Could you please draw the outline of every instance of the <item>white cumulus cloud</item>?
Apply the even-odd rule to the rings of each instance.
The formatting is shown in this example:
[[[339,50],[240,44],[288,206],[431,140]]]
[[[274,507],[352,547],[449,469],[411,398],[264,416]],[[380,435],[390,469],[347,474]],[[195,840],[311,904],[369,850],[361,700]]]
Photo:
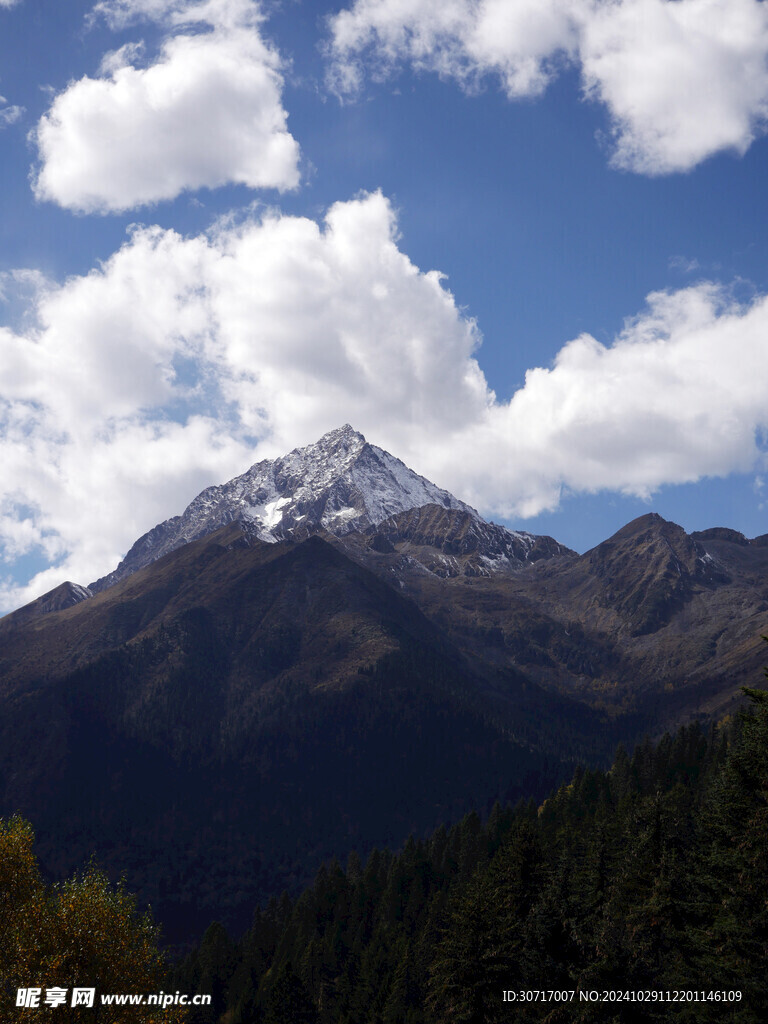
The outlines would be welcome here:
[[[501,403],[490,390],[478,362],[479,330],[457,305],[439,272],[419,270],[398,245],[396,213],[385,197],[376,192],[333,205],[322,223],[269,211],[223,220],[205,236],[186,237],[158,227],[136,228],[119,251],[88,274],[54,284],[27,272],[3,283],[32,290],[25,329],[0,329],[0,536],[9,565],[22,554],[36,552],[58,563],[21,587],[8,584],[1,599],[6,608],[17,605],[67,578],[86,583],[110,570],[133,541],[153,524],[181,511],[202,486],[226,480],[258,460],[313,441],[346,420],[419,471],[489,514],[525,517],[556,506],[563,491],[611,490],[644,496],[667,484],[765,467],[758,437],[768,426],[768,374],[764,373],[768,296],[742,306],[715,283],[655,294],[610,346],[585,334],[564,344],[550,367],[532,368],[511,401]]]
[[[632,319],[609,347],[586,334],[564,344],[551,367],[529,369],[524,384],[506,404],[494,403],[483,419],[458,434],[451,457],[464,467],[460,475],[465,495],[486,507],[506,515],[532,515],[557,505],[563,491],[580,492],[617,491],[646,498],[663,485],[751,471],[765,463],[759,440],[768,425],[768,374],[764,369],[768,323],[768,295],[744,306],[732,299],[726,289],[711,283],[702,283],[679,291],[651,293],[644,312]]]
[[[100,78],[85,77],[68,85],[55,99],[33,133],[40,161],[32,184],[37,197],[80,212],[120,211],[174,197],[184,191],[239,182],[251,188],[293,189],[299,184],[299,146],[287,130],[287,116],[281,101],[281,57],[261,38],[259,8],[248,0],[210,0],[206,3],[125,2],[100,5],[101,11],[117,28],[123,18],[151,17],[178,28],[169,30],[156,59],[145,65],[140,44],[130,44],[104,57]]]
[[[510,98],[538,95],[566,63],[580,68],[584,95],[606,105],[614,144],[611,161],[618,167],[653,175],[688,170],[713,154],[728,149],[742,154],[765,129],[768,118],[768,5],[760,0],[515,0],[449,0],[445,4],[432,0],[357,0],[330,20],[331,85],[340,93],[353,92],[362,86],[365,66],[382,78],[403,62],[456,79],[466,88],[473,88],[489,74],[497,77]]]
[[[599,5],[584,23],[580,51],[586,93],[606,103],[615,135],[614,164],[651,175],[689,169],[715,152],[725,149],[743,153],[765,129],[768,114],[768,7],[758,0],[625,0],[621,4]]]

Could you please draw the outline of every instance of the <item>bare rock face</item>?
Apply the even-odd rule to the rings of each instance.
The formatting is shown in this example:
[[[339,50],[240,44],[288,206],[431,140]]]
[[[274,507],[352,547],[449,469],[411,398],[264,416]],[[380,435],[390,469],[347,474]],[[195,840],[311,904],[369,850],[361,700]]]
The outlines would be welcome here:
[[[485,521],[474,512],[430,504],[394,515],[377,525],[369,541],[370,548],[381,553],[397,552],[414,560],[436,576],[448,578],[460,575],[473,576],[490,576],[532,564],[541,558],[576,554],[550,537],[538,536],[522,531],[511,531],[499,525]]]

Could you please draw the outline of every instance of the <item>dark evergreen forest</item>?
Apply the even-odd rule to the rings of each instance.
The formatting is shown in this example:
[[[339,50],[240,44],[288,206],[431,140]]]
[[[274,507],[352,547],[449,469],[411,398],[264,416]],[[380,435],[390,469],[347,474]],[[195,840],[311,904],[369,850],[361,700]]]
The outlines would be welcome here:
[[[256,910],[251,928],[236,940],[219,924],[210,925],[199,947],[176,968],[175,988],[214,994],[214,1006],[189,1017],[193,1024],[490,1024],[502,1021],[763,1021],[768,1003],[768,692],[748,689],[749,707],[737,717],[706,730],[694,724],[654,744],[646,740],[630,755],[620,746],[610,771],[580,769],[540,806],[532,801],[507,808],[497,804],[484,822],[473,812],[451,827],[440,827],[426,840],[410,838],[398,855],[376,848],[364,863],[352,852],[344,868],[334,861],[321,868],[313,885],[295,900],[285,895]],[[633,993],[644,994],[644,1003],[615,1001]],[[546,993],[547,999],[522,999],[526,992]],[[612,1001],[602,1001],[603,992],[618,993]]]

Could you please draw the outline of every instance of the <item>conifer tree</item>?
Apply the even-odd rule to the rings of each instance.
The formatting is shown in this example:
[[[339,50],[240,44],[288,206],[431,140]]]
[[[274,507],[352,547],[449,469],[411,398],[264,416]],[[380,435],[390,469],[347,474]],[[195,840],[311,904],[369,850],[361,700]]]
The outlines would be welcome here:
[[[281,968],[267,997],[264,1015],[264,1024],[319,1024],[319,1017],[309,994],[289,962]]]

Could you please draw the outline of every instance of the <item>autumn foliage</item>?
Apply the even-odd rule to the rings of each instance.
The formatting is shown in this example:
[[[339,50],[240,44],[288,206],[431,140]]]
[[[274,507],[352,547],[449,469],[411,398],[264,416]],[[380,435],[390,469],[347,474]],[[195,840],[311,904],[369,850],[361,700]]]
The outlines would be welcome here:
[[[0,1021],[33,1023],[53,1018],[71,1024],[177,1024],[185,1019],[180,1008],[100,1006],[100,994],[151,994],[162,990],[166,967],[157,946],[157,930],[148,914],[141,916],[137,911],[134,898],[120,885],[112,885],[104,873],[93,865],[63,884],[47,885],[41,877],[33,849],[34,833],[29,823],[17,816],[0,822]],[[96,988],[94,1007],[63,1005],[53,1009],[40,1000],[40,1007],[16,1008],[17,991],[21,988],[40,988],[44,991],[55,986],[70,993],[74,987]]]

